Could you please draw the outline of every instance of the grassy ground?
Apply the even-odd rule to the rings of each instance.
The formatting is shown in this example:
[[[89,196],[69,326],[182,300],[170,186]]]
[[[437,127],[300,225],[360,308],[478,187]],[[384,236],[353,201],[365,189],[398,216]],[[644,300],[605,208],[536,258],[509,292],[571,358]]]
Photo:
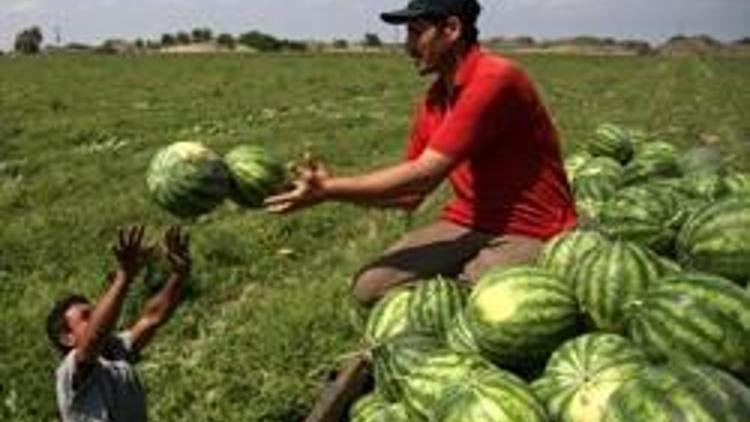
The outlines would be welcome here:
[[[72,290],[96,296],[111,262],[107,248],[118,226],[139,222],[148,224],[152,237],[174,220],[148,202],[143,179],[149,158],[160,146],[179,140],[198,140],[221,152],[243,142],[264,143],[285,159],[295,159],[308,147],[340,173],[349,173],[398,160],[413,104],[427,82],[416,77],[402,56],[357,55],[241,56],[224,55],[192,57],[98,57],[80,56],[16,59],[0,58],[0,398],[0,419],[19,421],[52,420],[55,413],[53,374],[55,359],[44,336],[44,318],[55,297]],[[314,400],[323,378],[341,356],[356,348],[357,336],[348,323],[347,283],[354,271],[395,238],[407,223],[401,214],[332,204],[284,218],[236,210],[227,205],[191,227],[194,241],[195,271],[188,299],[150,348],[141,367],[148,389],[151,418],[158,421],[295,421],[302,418]],[[568,152],[603,120],[643,129],[684,147],[707,141],[721,147],[733,167],[749,168],[750,146],[750,60],[730,59],[608,58],[561,56],[524,56],[518,58],[535,79],[558,123]],[[442,193],[415,216],[416,225],[433,218]],[[133,317],[145,292],[136,287],[123,320]]]

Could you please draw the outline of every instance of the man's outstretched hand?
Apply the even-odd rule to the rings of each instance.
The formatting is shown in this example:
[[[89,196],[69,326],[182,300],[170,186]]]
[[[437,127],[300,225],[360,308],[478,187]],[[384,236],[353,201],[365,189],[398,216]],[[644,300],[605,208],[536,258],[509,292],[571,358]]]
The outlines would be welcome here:
[[[166,248],[166,256],[170,266],[172,273],[183,276],[189,274],[192,264],[190,256],[189,245],[190,238],[188,233],[184,232],[179,226],[172,226],[165,232],[164,239],[164,244]]]
[[[119,229],[116,243],[112,248],[113,253],[117,261],[118,266],[118,270],[122,272],[127,281],[132,281],[144,266],[147,252],[142,246],[145,229],[143,225],[137,225]]]
[[[330,178],[330,174],[322,162],[315,160],[308,154],[307,154],[302,165],[296,166],[297,179],[293,181],[291,189],[268,198],[264,202],[265,209],[269,212],[274,213],[285,213],[312,206],[324,201],[326,197],[326,192],[324,186],[324,182]]]

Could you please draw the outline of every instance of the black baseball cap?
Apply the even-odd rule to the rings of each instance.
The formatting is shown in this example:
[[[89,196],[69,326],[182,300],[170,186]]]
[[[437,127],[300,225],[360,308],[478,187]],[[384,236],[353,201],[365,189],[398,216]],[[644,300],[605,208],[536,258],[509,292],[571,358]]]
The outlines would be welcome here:
[[[477,18],[480,14],[481,8],[477,0],[411,0],[404,9],[381,13],[380,18],[387,23],[392,24],[404,24],[422,18],[427,18],[457,16],[466,22],[475,23]]]

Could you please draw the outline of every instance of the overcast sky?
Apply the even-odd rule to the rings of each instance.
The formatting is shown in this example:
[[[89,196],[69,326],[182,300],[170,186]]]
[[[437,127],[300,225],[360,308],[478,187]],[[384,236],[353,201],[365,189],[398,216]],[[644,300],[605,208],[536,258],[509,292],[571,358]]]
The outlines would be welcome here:
[[[378,18],[378,12],[404,5],[406,0],[101,0],[0,0],[0,49],[10,49],[16,32],[33,24],[41,26],[47,42],[55,42],[55,28],[59,28],[63,44],[74,41],[96,43],[108,38],[160,38],[161,33],[206,26],[212,28],[214,33],[227,32],[235,34],[254,29],[286,38],[330,40],[336,38],[361,39],[365,32],[376,32],[386,41],[401,39],[399,30],[381,23]],[[706,33],[725,41],[750,36],[750,0],[482,0],[484,10],[479,21],[483,37],[498,35],[530,35],[541,39],[585,34],[621,38],[639,38],[658,43],[677,33]]]

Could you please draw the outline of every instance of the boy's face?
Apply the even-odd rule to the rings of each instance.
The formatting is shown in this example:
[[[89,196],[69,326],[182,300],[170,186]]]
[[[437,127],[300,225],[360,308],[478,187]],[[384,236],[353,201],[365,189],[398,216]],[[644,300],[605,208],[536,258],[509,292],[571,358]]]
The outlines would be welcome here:
[[[76,303],[67,308],[64,316],[67,327],[66,333],[64,335],[62,341],[65,345],[71,348],[75,348],[83,338],[93,310],[93,306],[88,303]]]

